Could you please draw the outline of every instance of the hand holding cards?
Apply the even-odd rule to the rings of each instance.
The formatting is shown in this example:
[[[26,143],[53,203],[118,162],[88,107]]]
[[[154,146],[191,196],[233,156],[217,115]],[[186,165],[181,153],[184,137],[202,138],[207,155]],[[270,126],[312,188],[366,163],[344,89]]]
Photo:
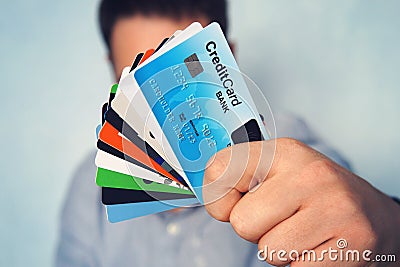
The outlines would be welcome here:
[[[98,168],[96,183],[102,187],[102,202],[106,205],[108,221],[116,222],[180,207],[203,204],[202,191],[203,177],[207,162],[216,152],[234,144],[268,139],[268,135],[255,105],[226,40],[218,24],[214,23],[204,28],[198,23],[194,23],[182,31],[178,31],[171,37],[163,41],[157,49],[150,49],[136,57],[132,66],[125,69],[118,85],[113,86],[108,101],[102,108],[103,124],[98,135],[96,164]]]

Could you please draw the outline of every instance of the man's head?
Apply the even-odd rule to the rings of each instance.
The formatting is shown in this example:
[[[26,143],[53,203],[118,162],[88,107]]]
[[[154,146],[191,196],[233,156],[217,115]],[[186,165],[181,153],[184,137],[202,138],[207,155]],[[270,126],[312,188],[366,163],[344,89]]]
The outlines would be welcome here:
[[[150,48],[156,48],[163,39],[172,35],[176,30],[185,28],[193,22],[198,21],[204,26],[209,23],[215,21],[221,25],[222,30],[226,33],[227,27],[226,0],[119,0],[102,0],[99,9],[99,18],[100,26],[103,38],[108,50],[110,60],[113,66],[116,80],[120,75],[123,68],[131,64],[136,54],[143,52]]]

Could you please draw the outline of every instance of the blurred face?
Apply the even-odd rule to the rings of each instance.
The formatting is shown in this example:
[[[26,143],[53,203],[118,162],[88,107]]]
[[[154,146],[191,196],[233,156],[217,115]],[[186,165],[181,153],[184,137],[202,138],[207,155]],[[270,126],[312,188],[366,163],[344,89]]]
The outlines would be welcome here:
[[[118,81],[124,67],[131,65],[137,54],[151,48],[157,48],[164,38],[172,36],[176,30],[182,30],[195,21],[199,21],[204,26],[210,22],[205,17],[193,18],[183,18],[179,20],[175,20],[171,18],[154,15],[151,16],[135,15],[128,18],[122,18],[117,21],[114,27],[111,37],[111,53],[110,58],[112,62],[116,81]]]

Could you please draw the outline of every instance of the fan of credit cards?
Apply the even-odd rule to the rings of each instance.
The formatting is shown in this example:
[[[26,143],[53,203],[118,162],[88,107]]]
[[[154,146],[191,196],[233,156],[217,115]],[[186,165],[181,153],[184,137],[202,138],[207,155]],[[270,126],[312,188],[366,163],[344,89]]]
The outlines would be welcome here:
[[[102,202],[106,208],[108,220],[112,222],[118,222],[180,207],[189,207],[203,204],[202,191],[203,176],[208,161],[218,151],[238,143],[264,140],[269,138],[262,120],[220,27],[217,23],[212,23],[203,29],[200,23],[196,22],[166,39],[155,49],[150,49],[137,55],[131,67],[124,68],[119,83],[112,86],[108,101],[102,108],[102,123],[97,129],[97,153],[95,161],[97,167],[96,184],[102,188]]]

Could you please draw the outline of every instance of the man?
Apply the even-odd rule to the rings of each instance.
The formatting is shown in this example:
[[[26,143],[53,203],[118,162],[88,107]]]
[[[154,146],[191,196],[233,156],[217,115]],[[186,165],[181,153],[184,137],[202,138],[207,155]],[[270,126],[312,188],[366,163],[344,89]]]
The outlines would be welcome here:
[[[399,266],[400,256],[400,234],[398,230],[400,223],[400,205],[384,194],[374,188],[364,180],[297,140],[286,138],[238,145],[223,150],[217,153],[212,164],[206,170],[204,181],[203,194],[208,212],[215,218],[221,221],[229,221],[238,235],[247,240],[258,244],[262,258],[274,265],[309,266]],[[258,183],[256,190],[250,190],[255,179]],[[387,255],[391,255],[391,260],[378,263],[379,259],[388,259]],[[346,250],[357,256],[346,256]],[[311,250],[304,257],[300,253]],[[344,256],[340,256],[339,251],[344,251]],[[269,169],[259,166],[271,166]],[[300,254],[290,253],[294,251]]]
[[[93,152],[79,167],[71,184],[63,210],[59,245],[57,253],[57,266],[263,266],[266,264],[257,259],[257,245],[243,240],[235,233],[234,229],[243,237],[256,243],[259,232],[248,237],[245,226],[243,232],[239,223],[233,221],[233,229],[229,224],[216,221],[207,214],[203,207],[174,212],[168,212],[144,217],[116,224],[107,223],[105,212],[100,199],[100,191],[94,182],[95,170]],[[225,1],[151,0],[102,0],[100,7],[100,23],[103,36],[106,44],[116,81],[124,67],[130,65],[136,54],[158,45],[163,38],[170,36],[178,29],[183,29],[195,20],[205,25],[213,21],[218,21],[226,32],[227,27],[226,8]],[[302,121],[287,115],[276,115],[278,136],[295,138],[312,146],[342,165],[347,166],[346,162],[334,151],[320,141],[307,127]],[[219,220],[228,221],[232,205],[223,210],[220,205],[231,193],[208,207],[209,212]],[[223,172],[217,171],[229,164],[222,151],[222,158],[218,153],[217,161],[207,173],[207,182],[215,181]],[[282,151],[279,140],[278,151],[284,158],[294,145],[288,143]],[[285,203],[287,198],[294,192],[287,191],[280,202]],[[239,204],[237,195],[232,199],[228,198],[229,202]],[[253,194],[258,196],[263,188],[262,184]],[[246,168],[245,172],[248,176],[254,170]],[[263,184],[275,180],[268,178]],[[316,154],[306,150],[304,154]],[[255,217],[254,226],[259,226]],[[236,208],[240,216],[242,209]],[[246,184],[249,178],[242,178]],[[275,240],[275,245],[281,245]],[[272,169],[276,167],[274,162]],[[246,190],[239,188],[241,192]]]

